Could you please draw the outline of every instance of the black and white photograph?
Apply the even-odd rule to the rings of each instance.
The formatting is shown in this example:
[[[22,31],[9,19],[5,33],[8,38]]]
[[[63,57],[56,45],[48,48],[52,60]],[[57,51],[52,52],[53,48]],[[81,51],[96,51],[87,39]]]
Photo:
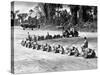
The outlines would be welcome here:
[[[11,2],[11,11],[10,9],[11,17],[11,73],[18,74],[30,74],[35,73],[54,72],[70,71],[85,70],[90,70],[97,69],[98,65],[97,66],[98,58],[98,22],[97,24],[98,18],[98,6],[86,5],[67,4],[57,3],[34,2],[32,2],[18,1],[15,1]]]

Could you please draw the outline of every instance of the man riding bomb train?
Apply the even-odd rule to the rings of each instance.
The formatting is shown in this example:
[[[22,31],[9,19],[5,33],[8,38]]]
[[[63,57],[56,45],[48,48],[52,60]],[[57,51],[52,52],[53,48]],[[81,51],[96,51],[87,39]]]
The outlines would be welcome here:
[[[64,47],[60,45],[56,46],[51,46],[48,44],[46,43],[44,46],[43,44],[41,45],[37,43],[38,39],[37,41],[35,34],[34,37],[34,38],[33,40],[29,34],[28,32],[28,38],[25,39],[27,40],[22,40],[21,44],[23,45],[21,46],[25,46],[25,47],[34,49],[39,50],[50,52],[58,53],[63,54],[67,54],[69,56],[73,55],[76,56],[81,56],[85,58],[94,58],[96,55],[95,51],[92,49],[88,48],[88,42],[87,37],[84,37],[84,41],[81,47],[81,53],[79,53],[79,51],[77,47],[75,46],[70,47],[72,48],[68,48],[64,49]],[[48,35],[49,35],[49,34],[48,33]]]
[[[72,55],[77,56],[81,56],[85,58],[92,58],[96,57],[96,55],[95,50],[94,50],[90,48],[88,48],[88,42],[87,37],[84,37],[84,41],[81,47],[81,53],[79,53],[78,48],[74,46],[71,47],[73,48],[67,48],[67,53],[69,56]]]

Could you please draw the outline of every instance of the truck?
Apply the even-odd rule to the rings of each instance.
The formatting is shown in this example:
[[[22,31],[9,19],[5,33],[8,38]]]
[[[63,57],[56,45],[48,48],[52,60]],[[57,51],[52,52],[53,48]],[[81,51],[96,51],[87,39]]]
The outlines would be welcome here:
[[[22,23],[21,26],[23,29],[24,31],[27,27],[28,28],[33,30],[33,28],[40,28],[40,25],[35,25],[27,23]]]

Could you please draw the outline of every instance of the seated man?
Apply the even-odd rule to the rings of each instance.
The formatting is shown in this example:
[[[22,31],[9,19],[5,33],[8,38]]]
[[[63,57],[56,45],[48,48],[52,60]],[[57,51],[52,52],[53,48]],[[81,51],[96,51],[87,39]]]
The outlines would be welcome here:
[[[48,46],[47,42],[44,46],[44,47],[43,51],[47,51],[48,47]]]
[[[32,45],[33,49],[36,49],[37,42],[32,42]]]
[[[59,53],[60,51],[61,46],[59,44],[56,48],[56,49],[55,53]]]
[[[59,53],[64,54],[64,50],[63,46],[59,45],[58,46]]]
[[[40,50],[41,46],[41,45],[37,43],[35,46],[37,50]]]
[[[50,52],[52,49],[50,45],[48,45],[48,47],[47,51]]]
[[[78,48],[77,47],[73,45],[71,49],[72,52],[76,52],[74,51]]]

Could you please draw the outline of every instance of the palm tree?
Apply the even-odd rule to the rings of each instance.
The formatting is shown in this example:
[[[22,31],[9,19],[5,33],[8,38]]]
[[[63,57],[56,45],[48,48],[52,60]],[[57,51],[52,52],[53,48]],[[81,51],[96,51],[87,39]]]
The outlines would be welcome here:
[[[41,8],[43,12],[45,17],[46,23],[52,23],[53,21],[53,16],[55,15],[56,9],[57,7],[58,9],[62,7],[62,5],[60,4],[56,4],[46,3],[42,4],[44,3],[40,3],[39,5]]]

